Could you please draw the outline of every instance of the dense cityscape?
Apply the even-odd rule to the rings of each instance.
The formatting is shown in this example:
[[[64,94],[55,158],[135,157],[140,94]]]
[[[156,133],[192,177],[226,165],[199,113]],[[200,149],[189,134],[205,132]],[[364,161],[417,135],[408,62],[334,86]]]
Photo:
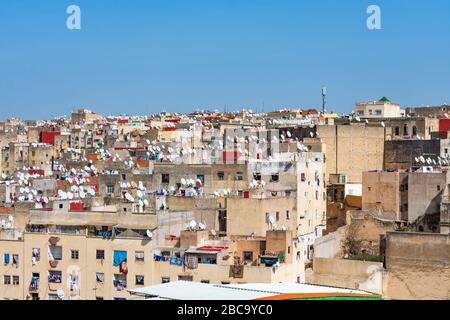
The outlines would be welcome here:
[[[450,162],[450,106],[403,108],[385,96],[378,100],[357,103],[349,115],[327,112],[325,103],[316,109],[285,108],[263,113],[245,109],[235,112],[201,110],[185,114],[165,112],[144,116],[107,116],[82,108],[65,117],[43,120],[9,119],[0,123],[0,299],[17,300],[276,299],[328,298],[337,297],[376,299],[448,299],[450,279],[450,202],[448,169]]]

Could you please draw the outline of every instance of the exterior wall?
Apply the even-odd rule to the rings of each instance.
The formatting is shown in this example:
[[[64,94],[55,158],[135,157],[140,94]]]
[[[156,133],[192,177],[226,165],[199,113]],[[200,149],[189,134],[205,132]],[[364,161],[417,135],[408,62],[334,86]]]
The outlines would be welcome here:
[[[228,198],[227,203],[227,236],[249,236],[254,232],[257,237],[265,237],[266,231],[271,229],[271,225],[266,220],[266,213],[272,216],[276,221],[278,228],[284,225],[289,230],[296,230],[294,215],[296,201],[295,197],[288,197],[282,198],[278,197],[273,199],[243,198]],[[290,211],[290,220],[287,219],[286,211]],[[276,220],[276,213],[279,212],[279,220]]]
[[[429,157],[437,162],[437,158],[440,154],[440,140],[401,140],[399,141],[386,141],[384,144],[384,170],[406,170],[418,165],[415,160],[416,157]]]
[[[383,268],[382,263],[376,262],[369,262],[349,260],[339,259],[331,259],[315,258],[313,265],[313,272],[306,272],[306,282],[309,284],[348,288],[363,290],[378,294],[382,294],[383,282]]]
[[[383,166],[384,144],[385,129],[380,127],[369,127],[361,125],[344,125],[330,126],[324,125],[317,128],[319,135],[326,146],[326,178],[328,182],[329,174],[346,174],[348,182],[358,183],[362,183],[362,172],[374,170],[382,170]]]
[[[390,172],[363,172],[363,186],[362,209],[382,209],[383,211],[396,212],[397,220],[401,220],[407,216],[408,194],[408,173]]]
[[[408,221],[412,222],[423,215],[440,214],[440,206],[443,193],[447,185],[447,173],[425,173],[415,172],[413,173],[409,173],[408,183],[409,187],[408,196]]]
[[[433,299],[450,300],[450,235],[414,233],[388,233],[386,241],[386,267],[387,271],[386,278],[384,282],[384,294],[389,299],[397,299],[418,300]]]
[[[83,235],[24,233],[23,240],[0,240],[0,252],[3,258],[3,253],[19,254],[19,264],[17,268],[9,264],[8,266],[0,265],[1,274],[20,275],[20,285],[3,285],[3,278],[0,284],[0,299],[31,299],[31,293],[38,294],[40,299],[47,300],[50,294],[57,294],[58,289],[63,290],[65,294],[64,299],[84,299],[94,300],[98,298],[108,299],[119,298],[128,298],[130,294],[125,290],[118,291],[113,284],[113,274],[119,274],[119,267],[113,267],[113,256],[114,250],[122,250],[127,251],[127,263],[129,271],[127,277],[127,288],[136,288],[135,279],[136,274],[144,276],[144,285],[152,285],[152,242],[139,239],[121,239],[107,240],[100,237],[89,237]],[[49,239],[52,235],[61,239],[56,245],[62,247],[62,259],[54,269],[50,266],[48,254]],[[63,281],[59,284],[48,282],[48,274],[50,270],[61,271]],[[39,273],[40,281],[39,289],[33,290],[29,287],[33,273]],[[78,274],[78,290],[70,292],[70,274]],[[35,247],[40,249],[40,261],[32,266],[32,251]],[[96,272],[104,273],[105,279],[102,286],[96,282]],[[144,262],[135,261],[135,251],[144,251]],[[96,259],[96,250],[105,250],[105,260]],[[79,259],[71,259],[71,250],[79,250]]]

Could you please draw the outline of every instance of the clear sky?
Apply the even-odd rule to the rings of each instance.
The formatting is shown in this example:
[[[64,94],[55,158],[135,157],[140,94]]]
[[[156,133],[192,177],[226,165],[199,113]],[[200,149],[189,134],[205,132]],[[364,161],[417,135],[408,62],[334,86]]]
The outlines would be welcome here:
[[[104,114],[145,114],[159,112],[163,110],[185,112],[197,109],[235,110],[250,107],[259,111],[265,106],[265,111],[284,106],[321,107],[320,89],[323,84],[328,85],[328,102],[330,111],[351,112],[355,102],[377,99],[386,96],[404,106],[450,103],[450,1],[446,0],[238,0],[38,0],[0,0],[0,119],[14,116],[29,119],[68,115],[76,108],[85,107]],[[366,26],[367,6],[374,3],[381,7],[382,30],[369,31]],[[72,4],[81,6],[82,30],[66,29],[66,8]]]

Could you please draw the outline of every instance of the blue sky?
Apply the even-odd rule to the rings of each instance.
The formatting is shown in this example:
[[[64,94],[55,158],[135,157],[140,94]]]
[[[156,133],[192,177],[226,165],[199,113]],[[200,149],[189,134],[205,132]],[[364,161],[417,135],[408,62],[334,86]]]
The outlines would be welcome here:
[[[68,1],[0,0],[0,119],[16,116],[26,119],[37,119],[68,114],[80,106],[106,114],[149,114],[163,110],[184,112],[199,109],[237,110],[246,107],[268,110],[284,106],[321,107],[320,87],[327,84],[329,109],[338,112],[350,112],[355,102],[376,99],[384,95],[405,106],[450,103],[450,1],[366,0],[188,0],[74,0]],[[72,32],[66,28],[66,8],[71,4],[80,5],[82,14],[82,30]],[[369,4],[378,4],[382,11],[382,30],[371,31],[366,28],[366,10]]]

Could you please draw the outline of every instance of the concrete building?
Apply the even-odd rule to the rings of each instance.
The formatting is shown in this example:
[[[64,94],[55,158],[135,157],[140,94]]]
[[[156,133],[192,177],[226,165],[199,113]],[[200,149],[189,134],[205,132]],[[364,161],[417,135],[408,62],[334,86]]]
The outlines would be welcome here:
[[[371,101],[364,103],[357,103],[355,107],[355,114],[361,118],[384,118],[405,117],[405,111],[401,109],[399,104],[392,103],[385,96],[378,101]]]

